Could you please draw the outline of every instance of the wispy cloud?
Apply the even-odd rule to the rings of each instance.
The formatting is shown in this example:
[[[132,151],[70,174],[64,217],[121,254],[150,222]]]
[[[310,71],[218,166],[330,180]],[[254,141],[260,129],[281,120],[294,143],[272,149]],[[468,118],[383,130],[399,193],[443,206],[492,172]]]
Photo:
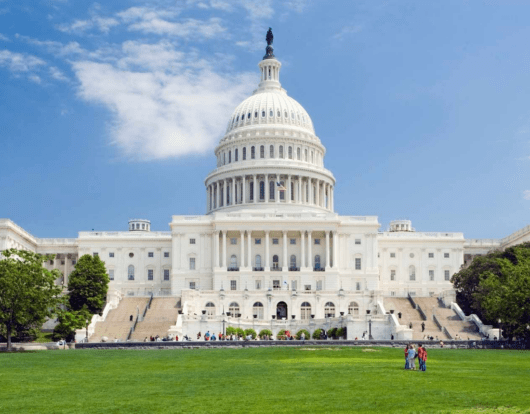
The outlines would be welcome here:
[[[80,35],[91,29],[97,29],[103,33],[108,34],[113,27],[120,24],[118,20],[112,17],[93,16],[86,20],[75,20],[74,22],[67,24],[60,24],[56,26],[58,30],[67,33]]]
[[[530,200],[530,190],[524,190],[523,193],[523,199],[528,200]]]
[[[345,37],[349,35],[361,32],[363,30],[363,26],[361,25],[348,25],[350,26],[345,26],[337,33],[333,36],[334,39],[341,40]]]
[[[50,75],[53,79],[61,81],[68,81],[68,79],[61,70],[60,70],[56,67],[50,67],[49,69]]]
[[[4,41],[9,42],[12,41],[6,36],[1,33],[0,34],[0,41]]]
[[[28,79],[33,82],[39,84],[41,84],[42,80],[41,80],[40,76],[36,75],[37,74],[33,74],[28,76]]]
[[[0,53],[0,66],[6,67],[8,69],[13,72],[28,72],[36,69],[41,66],[46,65],[46,62],[36,56],[25,54],[20,53],[12,52],[8,50],[2,50]]]

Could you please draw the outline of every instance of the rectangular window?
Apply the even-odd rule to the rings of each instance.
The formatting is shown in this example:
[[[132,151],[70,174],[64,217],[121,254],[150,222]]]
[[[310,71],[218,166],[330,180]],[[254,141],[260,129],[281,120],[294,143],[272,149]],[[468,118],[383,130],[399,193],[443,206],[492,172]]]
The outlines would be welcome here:
[[[314,244],[316,245],[320,245],[320,239],[314,239]]]
[[[154,256],[154,252],[148,252],[148,256],[149,258],[153,258]]]
[[[99,255],[99,253],[98,252],[94,252],[93,255],[93,257],[98,257]]]
[[[279,244],[279,240],[278,238],[274,238],[272,239],[273,245],[277,245]]]
[[[449,270],[445,270],[444,273],[444,277],[446,281],[449,281],[450,279],[450,272]]]
[[[273,280],[273,289],[276,290],[280,290],[281,288],[280,284],[280,280]]]
[[[164,252],[164,256],[165,258],[169,258],[169,252]]]
[[[361,239],[355,239],[355,245],[360,245],[361,243]]]
[[[394,252],[391,252],[390,254],[390,258],[395,258],[396,257]]]
[[[434,270],[429,270],[429,279],[430,281],[434,281]]]
[[[230,283],[230,290],[237,290],[237,281],[235,280],[231,280]]]
[[[189,261],[189,269],[191,270],[195,270],[195,258],[190,258]]]
[[[194,238],[190,238],[189,240],[189,244],[191,245],[195,245],[196,243],[195,239]]]
[[[52,260],[49,261],[51,266],[52,265],[54,264],[54,261]]]
[[[76,260],[72,260],[72,265],[75,265],[76,264]]]
[[[230,241],[231,245],[237,245],[237,238],[231,238]]]
[[[290,244],[292,245],[296,245],[296,239],[292,238],[290,240]]]
[[[64,265],[65,263],[65,261],[63,260],[61,260],[61,264]]]
[[[109,269],[108,274],[109,274],[109,278],[111,281],[114,280],[114,269]]]
[[[355,258],[355,270],[361,270],[361,258]]]
[[[416,280],[415,278],[415,274],[414,272],[409,274],[409,279],[410,281],[414,281]]]
[[[169,281],[169,275],[170,277],[169,270],[170,269],[164,269],[163,272],[163,277],[164,281]]]
[[[196,290],[196,283],[194,282],[189,282],[189,288],[194,290],[195,288]]]
[[[311,285],[304,285],[304,290],[307,291],[311,291]]]
[[[293,280],[291,282],[291,290],[297,290],[297,281]]]
[[[434,258],[434,253],[428,253],[428,258]]]
[[[361,284],[360,282],[356,282],[356,290],[359,291],[361,290]]]
[[[153,280],[153,269],[148,269],[148,280]]]
[[[255,283],[255,289],[257,290],[261,290],[261,282],[260,280],[256,280]]]
[[[112,258],[114,257],[114,252],[109,252],[109,257]]]
[[[449,253],[444,253],[444,258],[449,258],[449,256],[450,258]]]
[[[321,280],[320,280],[316,282],[316,290],[318,291],[322,290],[322,285],[323,285]]]
[[[390,279],[391,281],[395,281],[395,280],[396,271],[395,270],[391,270]]]
[[[261,238],[255,238],[255,244],[257,245],[261,244]]]
[[[395,295],[396,297],[396,292],[394,291],[389,292],[392,294],[390,295],[394,297]]]

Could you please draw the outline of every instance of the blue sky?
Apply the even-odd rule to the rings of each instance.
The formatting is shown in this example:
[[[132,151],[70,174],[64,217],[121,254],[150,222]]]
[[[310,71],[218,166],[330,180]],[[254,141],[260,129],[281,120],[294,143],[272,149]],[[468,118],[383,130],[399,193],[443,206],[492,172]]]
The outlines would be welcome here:
[[[529,2],[426,1],[319,1],[291,0],[113,1],[96,3],[67,0],[0,1],[0,217],[8,217],[38,237],[75,237],[80,230],[126,230],[129,217],[150,218],[153,230],[167,230],[172,214],[205,214],[204,178],[215,166],[213,149],[225,130],[231,112],[258,84],[257,64],[264,54],[266,29],[273,27],[275,54],[282,63],[281,85],[306,108],[327,151],[325,164],[336,176],[335,207],[341,215],[377,215],[384,229],[395,218],[410,218],[418,231],[461,231],[469,238],[501,238],[530,223],[530,48]]]

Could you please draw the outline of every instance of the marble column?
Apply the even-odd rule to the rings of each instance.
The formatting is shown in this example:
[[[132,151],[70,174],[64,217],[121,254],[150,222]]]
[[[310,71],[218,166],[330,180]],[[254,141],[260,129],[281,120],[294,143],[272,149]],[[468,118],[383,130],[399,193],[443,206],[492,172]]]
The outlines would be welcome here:
[[[306,267],[305,252],[305,231],[301,231],[301,268]]]
[[[252,238],[251,235],[251,231],[247,231],[247,235],[248,241],[247,243],[248,247],[248,255],[247,253],[248,267],[250,268],[252,267],[252,263],[251,248],[251,242]]]
[[[329,231],[325,231],[326,239],[326,257],[325,268],[328,269],[331,267],[330,264],[330,233]]]
[[[223,232],[222,230],[223,241],[222,250],[222,266],[225,270],[227,266],[226,255],[227,257],[227,242],[226,240],[227,232],[225,229]]]
[[[308,267],[310,267],[312,271],[314,267],[313,265],[312,248],[312,232],[310,231],[308,231]]]
[[[288,270],[288,266],[287,249],[287,231],[283,231],[283,266],[282,264],[283,269],[281,270],[285,271]]]
[[[242,204],[246,204],[246,177],[247,176],[243,175],[242,180]]]
[[[214,266],[215,268],[220,267],[219,264],[219,240],[220,232],[218,231],[216,231],[213,233],[214,237]]]
[[[255,173],[253,176],[253,203],[257,203],[258,193],[259,195],[259,190],[257,187],[257,176]]]
[[[242,267],[245,267],[244,247],[245,238],[244,231],[240,231],[241,240],[240,253],[241,251],[240,265],[238,266]]]
[[[269,253],[269,231],[266,231],[265,234],[265,270],[270,270]]]
[[[333,243],[332,249],[333,259],[333,269],[337,269],[338,265],[338,262],[337,258],[338,254],[338,238],[337,233],[335,230],[332,235],[333,237],[332,241]]]
[[[232,186],[231,203],[229,204],[233,205],[236,205],[237,202],[236,197],[236,181],[235,177],[233,178],[232,179]]]
[[[287,198],[286,202],[289,203],[291,203],[292,196],[291,179],[291,175],[288,175],[288,183],[287,190],[286,195],[287,193]]]

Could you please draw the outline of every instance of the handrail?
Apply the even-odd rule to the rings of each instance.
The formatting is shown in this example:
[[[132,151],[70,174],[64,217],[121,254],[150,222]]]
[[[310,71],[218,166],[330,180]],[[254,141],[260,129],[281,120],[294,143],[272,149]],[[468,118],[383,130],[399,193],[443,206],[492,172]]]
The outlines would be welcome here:
[[[153,298],[153,294],[151,294],[150,298],[147,303],[143,313],[142,316],[142,320],[144,319],[148,309],[150,309]]]
[[[426,315],[420,306],[421,305],[417,305],[417,308],[416,308],[419,312],[423,320],[426,321],[428,319]]]
[[[443,327],[442,331],[447,335],[449,339],[454,339],[447,329],[446,327]]]
[[[441,331],[443,331],[443,327],[438,319],[434,313],[433,314],[433,320],[440,330]]]
[[[140,315],[137,315],[135,321],[134,320],[133,324],[130,329],[129,333],[127,337],[127,341],[131,339],[132,334],[134,331],[138,322],[139,316]]]
[[[414,300],[410,294],[410,292],[407,292],[408,298],[410,302],[412,307],[415,309],[417,309],[417,306]]]

